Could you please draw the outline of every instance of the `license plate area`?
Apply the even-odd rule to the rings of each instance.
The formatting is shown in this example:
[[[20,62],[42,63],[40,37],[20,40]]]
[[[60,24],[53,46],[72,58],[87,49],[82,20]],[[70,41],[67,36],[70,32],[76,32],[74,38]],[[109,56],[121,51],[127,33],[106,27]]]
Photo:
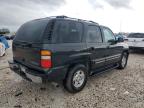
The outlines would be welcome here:
[[[27,77],[28,78],[32,80],[32,82],[38,83],[42,83],[42,78],[37,76],[32,75],[28,73],[25,73]]]
[[[26,77],[32,80],[32,82],[37,83],[42,83],[42,78],[38,76],[37,76],[27,73],[27,68],[21,65],[20,66],[20,70],[25,73]]]

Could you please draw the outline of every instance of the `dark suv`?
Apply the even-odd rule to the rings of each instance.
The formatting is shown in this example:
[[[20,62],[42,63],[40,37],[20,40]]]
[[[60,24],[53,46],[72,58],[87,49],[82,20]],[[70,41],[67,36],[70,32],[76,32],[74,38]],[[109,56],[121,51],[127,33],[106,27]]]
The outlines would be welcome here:
[[[65,88],[70,92],[75,93],[81,91],[84,87],[87,81],[88,76],[94,75],[100,72],[103,72],[110,69],[117,68],[124,69],[126,66],[129,53],[128,50],[128,46],[124,43],[120,43],[116,40],[114,35],[112,31],[108,27],[100,26],[99,24],[92,21],[88,21],[79,19],[71,18],[64,16],[58,16],[56,17],[51,17],[33,20],[22,25],[18,31],[17,30],[16,36],[13,41],[13,61],[9,61],[10,67],[14,72],[18,74],[25,79],[34,82],[45,82],[46,80],[56,82],[63,82]]]

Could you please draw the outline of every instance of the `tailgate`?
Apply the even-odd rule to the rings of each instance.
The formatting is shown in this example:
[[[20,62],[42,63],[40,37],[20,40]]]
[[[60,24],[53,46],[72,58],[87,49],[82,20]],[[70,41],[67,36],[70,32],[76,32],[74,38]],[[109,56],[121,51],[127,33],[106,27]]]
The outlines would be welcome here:
[[[129,46],[142,47],[144,47],[144,38],[128,38],[128,42],[127,42]]]
[[[13,56],[15,61],[28,67],[33,68],[40,68],[40,52],[41,44],[34,44],[28,43],[24,42],[26,43],[20,42],[21,43],[17,42],[13,42]]]
[[[50,20],[44,19],[40,19],[36,20],[33,20],[26,23],[22,25],[19,29],[16,34],[16,36],[13,41],[13,56],[15,61],[26,66],[31,68],[36,69],[40,68],[41,70],[40,65],[40,51],[43,39],[43,35],[45,31],[47,25],[49,21]]]

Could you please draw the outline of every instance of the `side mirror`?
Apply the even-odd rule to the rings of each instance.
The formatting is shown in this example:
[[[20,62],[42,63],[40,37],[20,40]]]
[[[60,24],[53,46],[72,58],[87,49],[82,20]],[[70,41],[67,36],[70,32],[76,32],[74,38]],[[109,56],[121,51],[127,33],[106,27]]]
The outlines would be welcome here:
[[[116,44],[117,41],[114,39],[110,39],[112,40],[107,41],[112,45]]]

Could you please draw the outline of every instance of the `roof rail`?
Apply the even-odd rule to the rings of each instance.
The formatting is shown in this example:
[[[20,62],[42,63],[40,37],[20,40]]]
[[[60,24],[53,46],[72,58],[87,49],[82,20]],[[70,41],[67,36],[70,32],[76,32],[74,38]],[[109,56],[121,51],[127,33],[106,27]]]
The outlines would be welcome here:
[[[49,18],[57,18],[70,19],[78,21],[82,21],[92,23],[99,24],[93,21],[86,20],[75,18],[68,17],[64,15],[60,15],[62,16],[52,16]]]
[[[56,18],[68,18],[68,17],[63,15],[61,16],[56,16]]]

